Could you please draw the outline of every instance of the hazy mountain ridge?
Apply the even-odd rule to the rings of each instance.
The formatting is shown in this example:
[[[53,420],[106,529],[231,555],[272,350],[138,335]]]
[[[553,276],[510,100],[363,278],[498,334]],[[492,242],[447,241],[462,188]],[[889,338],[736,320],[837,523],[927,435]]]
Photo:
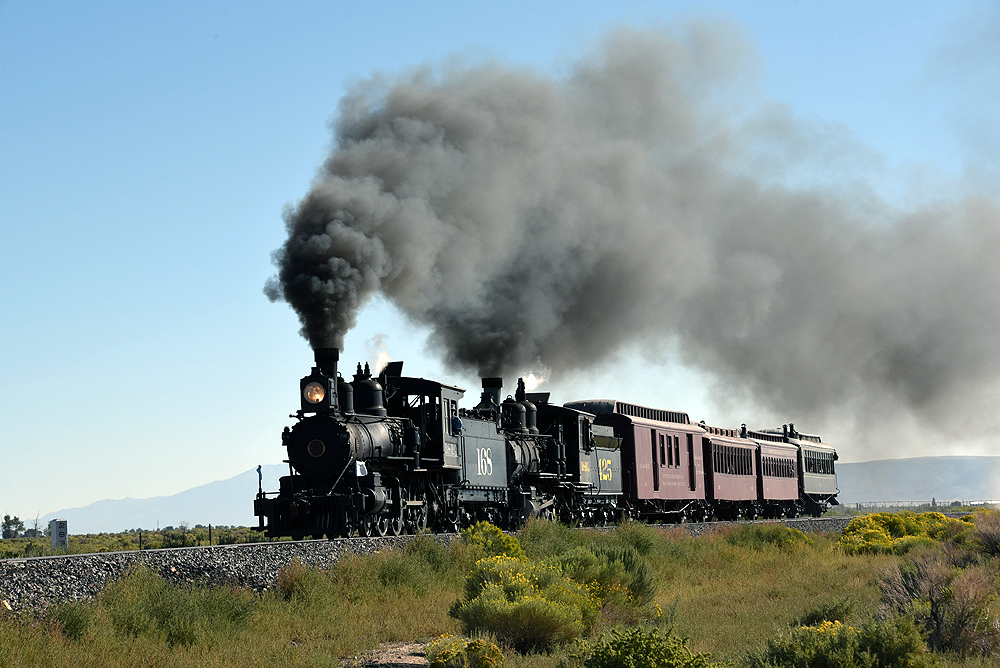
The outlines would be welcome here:
[[[74,534],[127,531],[135,528],[152,529],[178,525],[183,522],[193,525],[255,526],[258,522],[253,513],[253,502],[258,490],[258,475],[255,468],[231,478],[212,482],[171,495],[139,499],[132,498],[101,500],[80,508],[65,509],[44,515],[40,523],[45,527],[52,518],[67,519],[69,531]],[[279,477],[288,473],[287,465],[262,465],[263,487],[266,491],[277,491]]]
[[[102,500],[80,508],[66,509],[47,514],[40,520],[43,527],[53,518],[67,518],[71,533],[117,532],[135,528],[152,529],[186,522],[191,525],[200,524],[252,526],[256,524],[252,503],[258,488],[257,471],[253,469],[228,479],[212,482],[173,495],[139,499]],[[839,499],[844,503],[879,501],[979,500],[1000,499],[1000,457],[927,457],[838,464]],[[287,472],[286,465],[267,465],[262,468],[264,490],[278,490],[278,478]]]
[[[841,492],[838,498],[845,504],[870,501],[901,501],[960,500],[967,501],[1000,499],[1000,457],[957,457],[929,457],[837,464],[838,482]]]

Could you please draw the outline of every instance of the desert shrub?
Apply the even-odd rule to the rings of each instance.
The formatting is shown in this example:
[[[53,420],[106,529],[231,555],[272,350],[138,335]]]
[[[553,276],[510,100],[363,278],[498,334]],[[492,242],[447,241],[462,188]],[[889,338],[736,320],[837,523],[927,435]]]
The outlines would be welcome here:
[[[902,553],[925,541],[915,541],[910,537],[923,537],[938,541],[949,540],[961,543],[970,534],[973,526],[966,518],[958,519],[951,519],[938,512],[915,513],[908,511],[897,513],[876,513],[854,518],[845,529],[837,544],[849,554],[867,553],[874,554]],[[902,552],[895,551],[898,543]]]
[[[687,639],[675,636],[668,632],[663,634],[657,629],[647,630],[639,627],[625,630],[613,630],[605,637],[585,649],[584,668],[713,668],[716,664],[711,663],[709,654],[692,652],[687,645]]]
[[[316,569],[309,568],[297,559],[293,559],[279,570],[275,584],[276,591],[286,600],[303,600],[307,598],[309,593],[317,587],[323,577]]]
[[[446,546],[425,535],[418,535],[404,547],[404,554],[411,559],[415,559],[429,566],[434,572],[441,573],[449,571],[453,565],[450,551]]]
[[[524,597],[512,601],[506,598],[499,587],[490,586],[478,597],[461,606],[456,613],[467,633],[490,631],[502,642],[520,652],[543,651],[568,642],[582,635],[586,629],[579,606],[540,596]]]
[[[873,621],[856,628],[837,621],[825,621],[816,626],[805,626],[792,629],[789,633],[768,641],[763,649],[746,654],[742,662],[743,668],[918,668],[929,665],[929,658],[918,631],[910,618],[898,617],[885,621]]]
[[[628,520],[621,523],[611,535],[614,540],[633,549],[637,554],[643,557],[650,557],[659,536],[658,531],[647,524],[635,521]]]
[[[992,608],[998,593],[991,575],[981,566],[957,567],[949,553],[937,548],[914,551],[896,567],[889,569],[880,576],[879,582],[885,606],[890,610],[910,614],[925,633],[931,651],[951,650],[961,655],[977,654],[990,656],[1000,651],[1000,617]]]
[[[524,560],[526,556],[517,538],[504,533],[496,526],[488,522],[481,521],[462,531],[462,541],[484,557],[506,556]]]
[[[448,634],[438,637],[428,645],[426,653],[431,668],[499,668],[503,665],[504,657],[502,651],[494,642],[481,638],[470,640]]]
[[[579,538],[580,534],[563,523],[539,518],[530,518],[518,535],[518,540],[528,558],[533,559],[543,559],[561,554],[570,551],[580,545]]]
[[[978,513],[970,519],[976,527],[971,537],[971,543],[982,553],[992,556],[1000,556],[1000,512],[992,511]]]
[[[144,566],[132,570],[117,582],[103,590],[98,599],[98,604],[105,612],[115,633],[123,636],[148,637],[165,642],[168,646],[193,645],[210,636],[227,636],[236,628],[242,626],[259,603],[258,597],[249,590],[223,587],[213,588],[183,587],[170,584]]]
[[[786,551],[798,549],[802,546],[812,544],[812,540],[801,531],[776,523],[766,523],[762,524],[743,524],[726,531],[725,536],[726,542],[732,545],[759,551],[769,546],[775,546]]]
[[[845,622],[854,610],[856,606],[855,602],[848,597],[823,601],[805,613],[793,623],[797,626],[816,626],[824,622]]]
[[[373,571],[374,578],[370,585],[376,585],[383,591],[408,591],[418,596],[425,595],[434,584],[435,571],[431,565],[424,561],[404,552],[393,551],[375,555],[364,564]]]
[[[925,535],[919,535],[917,536],[906,536],[892,541],[890,548],[893,554],[900,555],[904,555],[916,549],[931,548],[937,547],[938,543],[935,539]]]
[[[104,607],[110,611],[110,620],[116,632],[125,636],[151,636],[161,638],[170,646],[194,644],[197,640],[197,628],[199,621],[196,612],[185,601],[181,591],[147,569],[140,567],[132,571],[121,580],[102,592],[101,600]]]
[[[554,566],[567,577],[587,587],[602,605],[611,604],[620,606],[629,605],[643,605],[651,603],[657,591],[657,584],[648,563],[631,548],[607,546],[608,547],[579,548],[548,560],[547,564]]]
[[[94,615],[93,605],[85,602],[67,602],[57,606],[48,612],[50,619],[55,622],[64,635],[71,640],[78,641],[85,636],[91,625]]]
[[[458,567],[449,548],[436,542],[431,537],[419,536],[399,550],[388,550],[366,555],[347,554],[339,558],[327,572],[305,573],[291,580],[303,591],[297,598],[318,609],[325,605],[335,605],[346,600],[352,603],[376,606],[393,605],[392,601],[405,599],[413,602],[435,596],[440,591],[453,591],[461,586],[464,571]]]
[[[521,652],[548,649],[576,638],[589,631],[597,617],[599,607],[586,588],[564,576],[557,568],[535,564],[510,556],[498,556],[480,560],[466,579],[465,600],[453,606],[451,614],[462,622],[465,634],[492,632],[500,641]]]

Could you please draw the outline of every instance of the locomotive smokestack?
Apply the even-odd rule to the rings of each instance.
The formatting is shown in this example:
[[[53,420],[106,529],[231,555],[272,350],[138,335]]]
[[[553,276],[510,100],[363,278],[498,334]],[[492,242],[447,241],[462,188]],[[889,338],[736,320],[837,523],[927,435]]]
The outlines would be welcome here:
[[[490,377],[482,379],[483,395],[489,394],[492,398],[495,405],[499,407],[501,402],[501,391],[503,384],[502,377]]]
[[[331,397],[331,407],[336,411],[340,410],[339,395],[340,391],[338,385],[338,371],[339,349],[335,348],[314,348],[314,355],[316,367],[326,376],[331,379],[330,387]],[[348,408],[353,412],[353,404]]]
[[[338,372],[339,349],[335,348],[314,348],[315,364],[320,371],[331,378],[336,379]]]

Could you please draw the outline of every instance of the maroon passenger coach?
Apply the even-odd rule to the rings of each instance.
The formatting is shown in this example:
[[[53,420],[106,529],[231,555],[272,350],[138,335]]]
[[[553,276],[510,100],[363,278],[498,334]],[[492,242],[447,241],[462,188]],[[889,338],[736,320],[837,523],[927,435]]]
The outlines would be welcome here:
[[[691,422],[687,413],[651,408],[614,400],[589,400],[566,403],[567,407],[595,414],[595,423],[613,426],[616,436],[622,439],[623,496],[633,516],[648,521],[704,521],[712,515],[705,501],[705,483],[703,455],[700,442],[705,430]]]

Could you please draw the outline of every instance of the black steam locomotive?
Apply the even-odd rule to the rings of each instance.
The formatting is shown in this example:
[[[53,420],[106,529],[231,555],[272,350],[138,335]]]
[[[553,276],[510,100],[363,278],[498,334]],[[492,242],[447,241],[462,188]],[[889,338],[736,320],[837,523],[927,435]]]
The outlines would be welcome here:
[[[578,402],[561,406],[549,403],[549,393],[527,393],[521,380],[514,395],[501,400],[502,378],[484,378],[480,402],[472,409],[458,408],[464,389],[429,380],[402,376],[402,362],[389,362],[375,378],[366,364],[349,383],[338,374],[338,349],[315,349],[316,366],[300,382],[301,409],[294,415],[299,421],[281,435],[290,469],[276,494],[260,490],[254,504],[261,528],[268,536],[329,537],[396,535],[429,529],[439,532],[456,531],[481,519],[512,529],[535,515],[589,526],[631,517],[648,521],[817,514],[836,502],[835,452],[819,440],[790,430],[753,432],[726,430],[691,424],[686,414],[605,401]]]

